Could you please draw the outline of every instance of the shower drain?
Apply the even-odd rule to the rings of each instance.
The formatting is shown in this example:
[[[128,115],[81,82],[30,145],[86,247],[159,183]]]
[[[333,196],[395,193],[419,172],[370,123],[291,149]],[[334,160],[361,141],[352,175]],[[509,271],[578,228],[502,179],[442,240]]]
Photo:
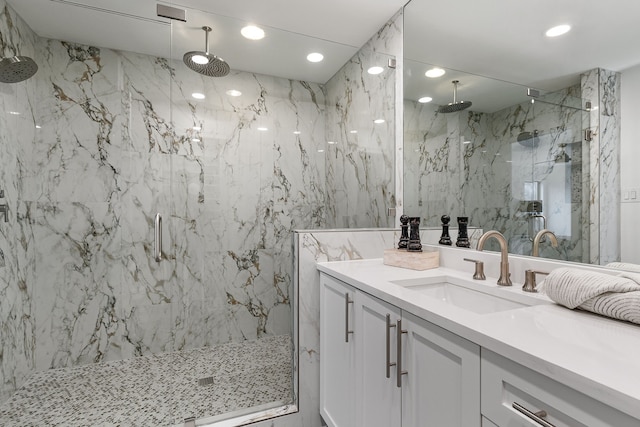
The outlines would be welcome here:
[[[212,385],[214,382],[214,378],[212,376],[208,377],[202,378],[198,380],[198,385],[203,386]]]

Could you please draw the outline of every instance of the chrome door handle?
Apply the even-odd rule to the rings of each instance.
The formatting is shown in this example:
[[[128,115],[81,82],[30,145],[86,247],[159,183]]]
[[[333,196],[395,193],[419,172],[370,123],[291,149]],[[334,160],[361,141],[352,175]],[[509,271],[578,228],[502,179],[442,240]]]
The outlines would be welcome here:
[[[349,304],[353,304],[355,302],[349,298],[349,294],[345,292],[345,342],[349,343],[349,334],[353,334],[354,331],[349,329]]]
[[[397,360],[396,364],[397,376],[397,387],[400,388],[402,387],[402,375],[408,374],[408,371],[402,370],[402,335],[407,333],[407,330],[402,330],[402,319],[397,320]]]
[[[390,362],[391,345],[391,341],[390,334],[391,328],[396,328],[396,324],[391,324],[391,317],[389,313],[386,316],[386,378],[390,378],[391,370],[391,366],[396,366],[395,361],[394,363]]]
[[[516,410],[529,418],[544,427],[555,427],[553,424],[543,419],[542,417],[546,417],[547,415],[546,411],[542,410],[534,413],[528,409],[521,405],[516,402],[513,402],[512,407]]]
[[[154,258],[156,262],[161,262],[162,258],[162,217],[160,213],[156,213],[154,222],[155,224],[155,233],[154,254]]]

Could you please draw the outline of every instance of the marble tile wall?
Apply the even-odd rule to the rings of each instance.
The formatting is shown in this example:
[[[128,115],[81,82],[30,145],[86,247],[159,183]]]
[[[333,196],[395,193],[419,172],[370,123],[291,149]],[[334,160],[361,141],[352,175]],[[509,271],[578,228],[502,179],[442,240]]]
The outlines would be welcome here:
[[[393,202],[395,132],[395,73],[385,67],[388,57],[402,45],[397,16],[325,86],[235,71],[223,79],[207,79],[185,68],[181,62],[39,38],[0,0],[3,12],[0,29],[5,51],[15,49],[36,59],[41,69],[33,79],[17,85],[0,85],[5,110],[24,108],[21,117],[3,117],[2,176],[11,210],[10,226],[0,225],[5,266],[0,268],[3,359],[0,373],[3,401],[33,371],[113,360],[291,332],[293,265],[292,230],[387,224],[386,208]],[[164,216],[163,262],[153,261],[153,225],[156,212]],[[326,148],[330,130],[336,135],[356,135],[358,143],[336,155]],[[383,60],[384,76],[370,76],[363,67]],[[363,109],[387,120],[376,126]],[[190,98],[196,89],[208,97],[202,102]],[[237,99],[225,95],[228,88],[243,91]]]
[[[399,231],[386,229],[370,230],[360,229],[358,230],[326,231],[300,231],[295,233],[294,242],[296,250],[295,286],[298,303],[296,305],[298,322],[294,327],[299,338],[296,353],[298,389],[298,409],[297,413],[258,423],[255,427],[321,427],[322,423],[319,413],[319,359],[321,355],[319,345],[319,275],[316,269],[316,261],[343,260],[381,257],[384,249],[394,247]],[[402,13],[398,12],[366,45],[362,50],[379,54],[359,52],[346,67],[354,67],[358,80],[367,82],[369,78],[368,73],[362,78],[366,70],[363,65],[358,66],[364,54],[377,58],[402,57]],[[392,142],[384,147],[385,156],[391,156],[392,166],[394,161],[394,152],[400,142],[393,142],[395,138],[393,132],[402,132],[401,128],[385,128]],[[327,153],[327,171],[328,179],[327,188],[331,188],[330,162],[337,162],[334,156],[339,151],[336,146],[335,151]],[[421,235],[424,242],[433,242],[439,237],[439,230],[424,230]],[[371,163],[358,163],[354,161],[350,165],[350,171],[355,174],[359,166],[373,167]],[[353,93],[349,89],[343,96],[367,99],[368,95]],[[368,212],[366,216],[356,216],[355,221],[374,219]],[[333,213],[328,213],[328,224],[338,219]],[[340,112],[331,113],[327,115],[335,120]],[[473,239],[480,238],[475,230],[469,236]],[[366,115],[362,115],[362,125],[368,125]],[[347,116],[351,124],[356,122],[355,117]],[[342,132],[351,128],[347,126],[340,126]],[[364,103],[359,108],[368,108],[368,104]],[[332,97],[328,88],[326,98]],[[391,89],[385,89],[385,96],[389,94]],[[334,92],[335,100],[339,98],[338,92]],[[334,105],[328,100],[327,107]],[[342,183],[345,189],[349,183]],[[342,152],[346,152],[347,148],[342,147]],[[340,72],[332,80],[339,78]],[[380,222],[384,222],[383,218],[379,217]],[[395,94],[402,95],[401,90]],[[371,100],[377,103],[377,98]],[[327,133],[332,128],[328,126]],[[328,189],[328,194],[334,193]]]
[[[532,230],[530,216],[524,213],[521,201],[532,199],[525,189],[531,186],[530,182],[541,181],[545,192],[545,213],[549,219],[547,226],[559,233],[560,247],[556,249],[543,247],[544,256],[582,261],[584,225],[588,223],[588,213],[580,184],[583,174],[582,111],[573,107],[580,87],[573,87],[547,95],[534,104],[526,102],[491,113],[481,113],[470,110],[446,114],[438,114],[435,106],[405,100],[405,213],[421,216],[425,226],[439,226],[441,214],[449,214],[454,224],[456,216],[469,216],[471,224],[486,229],[497,229],[509,238],[510,249],[516,253],[531,254],[531,238],[542,226],[542,219],[536,219]],[[518,134],[525,130],[539,132],[538,144],[535,148],[516,143]],[[563,151],[562,144],[566,144],[564,150],[573,160],[567,164],[555,164],[554,159]]]
[[[396,208],[395,185],[396,143],[396,93],[402,90],[401,69],[397,69],[402,49],[402,14],[398,13],[349,61],[326,83],[327,105],[331,107],[327,110],[326,135],[328,143],[326,149],[327,196],[328,200],[327,225],[332,228],[394,227],[395,217],[387,215],[387,208]],[[383,73],[372,75],[367,71],[374,66],[382,67]],[[389,67],[389,60],[394,60],[396,69]]]
[[[324,98],[321,86],[236,71],[222,81],[204,78],[177,62],[130,53],[47,40],[41,44],[40,115],[43,132],[37,141],[25,202],[33,203],[34,233],[43,244],[36,248],[35,305],[39,313],[52,313],[36,319],[37,369],[68,366],[202,346],[290,332],[291,232],[296,227],[322,227],[324,199],[322,162],[317,162],[316,148],[324,130]],[[157,211],[165,217],[164,262],[156,263],[152,258],[153,220]],[[231,88],[242,90],[243,96],[233,100],[224,93]],[[208,96],[202,103],[191,99],[191,93],[197,90]],[[292,134],[303,123],[302,135]]]
[[[0,249],[2,253],[0,261],[0,341],[2,348],[0,352],[0,401],[4,401],[11,393],[35,367],[34,317],[35,309],[32,304],[34,293],[33,281],[34,271],[34,238],[30,225],[30,208],[21,203],[20,196],[23,185],[21,178],[25,171],[26,161],[32,148],[36,124],[33,112],[36,102],[36,84],[34,78],[14,84],[0,83],[0,190],[4,190],[4,197],[0,199],[0,203],[8,206],[7,223],[0,217]],[[17,55],[36,57],[37,37],[4,1],[0,0],[0,56],[4,58]]]

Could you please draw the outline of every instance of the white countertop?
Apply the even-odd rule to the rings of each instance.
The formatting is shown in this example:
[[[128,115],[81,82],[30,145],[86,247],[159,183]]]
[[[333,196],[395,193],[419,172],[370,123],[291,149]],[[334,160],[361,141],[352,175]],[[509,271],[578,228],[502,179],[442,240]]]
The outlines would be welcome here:
[[[417,271],[384,265],[381,258],[355,261],[325,262],[316,264],[319,270],[371,295],[375,296],[475,343],[549,377],[630,415],[640,420],[640,326],[602,317],[594,314],[571,310],[555,304],[542,294],[531,294],[521,291],[521,283],[510,287],[497,286],[495,277],[477,283],[478,287],[484,287],[494,294],[504,292],[516,300],[534,298],[541,304],[517,309],[487,314],[475,314],[390,282],[400,280],[444,275],[470,280],[469,273],[442,267],[430,270]]]

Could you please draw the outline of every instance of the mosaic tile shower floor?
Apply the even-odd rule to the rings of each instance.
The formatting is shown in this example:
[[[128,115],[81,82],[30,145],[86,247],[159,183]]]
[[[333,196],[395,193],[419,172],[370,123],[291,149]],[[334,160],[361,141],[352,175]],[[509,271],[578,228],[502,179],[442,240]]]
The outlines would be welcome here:
[[[5,427],[16,426],[144,426],[166,426],[181,423],[188,417],[204,418],[264,405],[273,402],[289,403],[292,399],[292,383],[291,340],[289,336],[277,336],[198,349],[84,366],[70,369],[57,369],[35,373],[0,409],[0,425]],[[213,377],[213,384],[199,385],[199,379]]]

